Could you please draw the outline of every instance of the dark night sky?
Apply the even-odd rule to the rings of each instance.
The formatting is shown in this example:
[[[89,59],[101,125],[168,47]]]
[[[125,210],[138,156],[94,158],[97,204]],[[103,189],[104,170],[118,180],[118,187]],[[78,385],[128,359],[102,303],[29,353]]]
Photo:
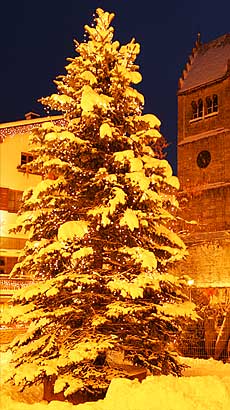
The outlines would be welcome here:
[[[176,91],[179,78],[199,32],[203,42],[208,42],[230,31],[230,0],[198,0],[194,1],[172,0],[83,0],[41,0],[34,2],[30,0],[13,1],[7,0],[1,6],[1,22],[0,27],[1,49],[1,60],[0,73],[1,77],[0,112],[0,123],[23,119],[26,112],[34,111],[44,116],[45,112],[36,99],[56,91],[52,81],[57,75],[65,73],[66,58],[75,56],[73,38],[83,42],[84,24],[92,23],[92,16],[97,6],[117,14],[112,24],[115,28],[115,38],[122,44],[127,43],[133,36],[141,45],[141,54],[138,60],[143,79],[138,88],[145,96],[145,112],[153,113],[159,117],[162,122],[161,130],[169,143],[168,158],[175,168],[176,158],[177,107]]]

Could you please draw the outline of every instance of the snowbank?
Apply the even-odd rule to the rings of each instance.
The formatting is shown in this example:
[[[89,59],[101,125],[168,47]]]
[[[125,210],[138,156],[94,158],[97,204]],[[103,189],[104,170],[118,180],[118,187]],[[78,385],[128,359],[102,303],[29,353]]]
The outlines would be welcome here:
[[[212,359],[206,360],[183,358],[181,360],[191,367],[186,369],[183,377],[179,378],[171,376],[152,376],[148,377],[140,383],[136,380],[120,379],[114,379],[111,384],[104,400],[100,400],[96,402],[82,404],[75,406],[66,402],[60,402],[54,401],[50,403],[42,402],[30,404],[41,392],[35,390],[24,393],[22,400],[27,402],[19,402],[20,396],[18,392],[14,391],[9,392],[2,388],[1,406],[1,410],[44,410],[150,410],[230,410],[230,364],[223,364]],[[7,356],[3,360],[7,365]],[[13,396],[15,400],[11,400]]]
[[[207,360],[205,359],[196,359],[181,357],[181,363],[185,364],[190,367],[188,367],[184,370],[183,375],[184,376],[217,376],[220,378],[230,377],[230,364],[228,363],[225,364],[221,361],[217,361],[211,358]]]

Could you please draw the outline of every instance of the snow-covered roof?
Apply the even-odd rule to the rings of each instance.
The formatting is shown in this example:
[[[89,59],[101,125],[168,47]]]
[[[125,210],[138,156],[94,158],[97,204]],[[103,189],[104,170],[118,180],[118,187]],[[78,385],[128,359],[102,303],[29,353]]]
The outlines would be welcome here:
[[[15,121],[4,123],[0,123],[0,143],[2,143],[6,137],[10,136],[11,137],[15,136],[15,135],[27,133],[31,132],[32,129],[36,127],[41,123],[48,122],[52,122],[56,124],[60,124],[63,120],[64,122],[63,115],[53,115],[55,116],[42,117],[36,118],[26,119]]]
[[[230,33],[228,33],[208,43],[203,44],[198,40],[191,56],[190,57],[179,83],[179,89],[178,94],[214,81],[224,77],[225,76],[230,74]]]

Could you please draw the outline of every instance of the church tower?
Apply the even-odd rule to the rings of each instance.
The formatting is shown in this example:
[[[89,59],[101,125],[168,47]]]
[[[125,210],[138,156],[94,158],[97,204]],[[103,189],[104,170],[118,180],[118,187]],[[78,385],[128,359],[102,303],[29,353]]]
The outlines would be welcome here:
[[[179,82],[178,97],[178,176],[180,181],[182,193],[187,199],[183,212],[186,220],[196,220],[197,225],[189,225],[185,238],[190,255],[182,267],[182,271],[192,277],[198,285],[207,286],[230,286],[230,34],[226,34],[208,43],[202,45],[199,35]]]

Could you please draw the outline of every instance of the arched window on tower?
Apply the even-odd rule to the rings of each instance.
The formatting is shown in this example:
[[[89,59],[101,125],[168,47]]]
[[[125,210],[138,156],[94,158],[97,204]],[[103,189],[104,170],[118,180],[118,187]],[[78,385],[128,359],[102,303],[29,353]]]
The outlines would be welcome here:
[[[212,113],[214,112],[218,112],[218,96],[215,94],[214,93],[212,97],[209,97],[211,96],[206,97],[206,113],[207,115]]]
[[[191,104],[192,106],[192,119],[196,119],[198,116],[198,107],[196,102],[194,101],[193,100]]]
[[[213,112],[217,112],[218,110],[218,97],[215,93],[213,96]]]
[[[198,115],[199,119],[201,117],[203,117],[203,103],[202,99],[199,99],[198,102]]]
[[[212,100],[210,96],[206,97],[206,113],[209,114],[213,112],[213,104]]]

